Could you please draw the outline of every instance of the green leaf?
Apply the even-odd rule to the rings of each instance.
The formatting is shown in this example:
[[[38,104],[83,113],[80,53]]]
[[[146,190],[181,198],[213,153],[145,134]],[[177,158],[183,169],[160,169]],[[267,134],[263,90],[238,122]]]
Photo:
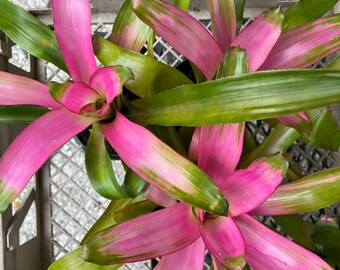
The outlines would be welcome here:
[[[273,194],[262,204],[259,207],[252,211],[252,214],[259,215],[284,215],[308,212],[323,208],[340,201],[340,167],[328,169],[304,177],[299,180],[279,186]]]
[[[295,242],[304,247],[315,252],[319,251],[318,250],[311,238],[312,233],[315,231],[315,225],[312,224],[303,220],[303,219],[296,215],[289,215],[287,216],[275,216],[274,219],[277,224],[290,236],[292,237]]]
[[[4,31],[6,35],[22,48],[32,55],[50,62],[65,71],[68,71],[62,55],[54,33],[51,29],[25,10],[7,0],[0,0],[0,29]]]
[[[89,177],[91,183],[95,190],[102,196],[109,199],[113,200],[128,197],[118,183],[113,170],[111,160],[108,153],[106,149],[105,140],[105,136],[99,124],[95,122],[92,126],[91,134],[88,142],[86,147],[85,160],[87,173]]]
[[[326,224],[319,225],[318,223],[315,231],[312,235],[312,239],[320,251],[326,256],[339,266],[340,266],[340,256],[339,258],[340,250],[340,231],[338,227],[331,224],[324,223]]]
[[[280,152],[285,152],[300,136],[299,132],[292,128],[287,127],[279,123],[273,129],[267,138],[259,145],[252,151],[241,159],[238,168],[245,168],[252,163],[252,162],[260,157],[271,155]]]
[[[259,72],[226,78],[193,85],[180,86],[154,95],[150,98],[135,100],[131,103],[133,107],[129,117],[142,124],[153,124],[171,126],[197,126],[240,122],[252,120],[269,118],[298,112],[320,107],[340,101],[340,72],[325,70],[283,70],[279,71],[271,71]]]
[[[98,265],[88,262],[86,262],[80,257],[82,253],[82,247],[80,247],[65,255],[52,264],[48,269],[49,270],[117,270],[123,265],[121,264],[112,265],[106,266]]]
[[[325,108],[321,108],[319,109],[311,110],[307,112],[308,115],[311,120],[313,125],[313,129],[308,138],[300,136],[301,140],[316,147],[332,151],[337,151],[340,145],[340,131],[337,123],[332,114]]]
[[[243,23],[243,18],[244,8],[246,0],[235,0],[236,17],[237,21],[237,33],[239,32]]]
[[[300,1],[286,10],[284,14],[285,18],[283,28],[285,32],[290,29],[312,21],[317,19],[321,17],[329,11],[339,0],[300,0]]]
[[[5,124],[5,123],[16,124],[20,124],[25,125],[30,123],[46,113],[50,111],[49,109],[42,107],[30,105],[23,105],[25,106],[19,105],[21,106],[0,106],[0,123]]]
[[[173,0],[173,5],[174,5],[183,10],[183,11],[187,11],[189,7],[190,3],[190,0]]]
[[[340,56],[337,56],[327,67],[328,70],[340,70]]]
[[[54,81],[50,81],[49,84],[49,92],[52,97],[58,102],[62,104],[64,95],[69,86],[70,86],[74,83],[70,82],[62,83],[58,83]]]
[[[247,56],[246,50],[244,50],[239,47],[231,47],[226,53],[223,58],[220,65],[217,75],[217,78],[223,78],[229,76],[239,75],[243,74],[248,73],[248,69]]]
[[[95,53],[100,62],[106,66],[121,65],[125,66],[131,69],[136,79],[127,82],[125,86],[135,94],[141,97],[148,97],[155,93],[174,87],[181,85],[190,84],[192,83],[184,74],[169,66],[151,58],[122,48],[98,36],[95,36],[94,41],[94,47]]]
[[[141,21],[138,17],[133,11],[131,0],[125,0],[116,17],[111,35],[110,34],[109,40],[113,43],[123,48],[138,52],[141,50],[152,33],[151,28]]]
[[[111,202],[103,214],[91,228],[87,233],[82,241],[82,244],[86,242],[92,235],[98,233],[98,232],[116,224],[122,223],[123,222],[145,214],[150,212],[155,209],[157,205],[147,200],[141,195],[135,198],[127,198],[114,201]]]
[[[134,198],[138,196],[143,189],[145,185],[146,182],[143,179],[130,169],[126,171],[126,173],[123,186],[124,191],[131,197]]]

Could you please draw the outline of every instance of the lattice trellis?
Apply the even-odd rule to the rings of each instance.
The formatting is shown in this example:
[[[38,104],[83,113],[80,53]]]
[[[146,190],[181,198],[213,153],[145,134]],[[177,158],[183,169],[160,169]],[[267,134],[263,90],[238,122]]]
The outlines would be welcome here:
[[[52,230],[53,257],[56,259],[79,246],[80,242],[87,231],[103,212],[109,202],[95,193],[86,175],[83,147],[75,139],[73,139],[52,156],[49,166],[50,170],[50,179]],[[336,153],[318,149],[297,141],[288,151],[293,154],[293,161],[306,174],[336,165],[338,158]],[[154,45],[155,51],[155,58],[172,66],[176,66],[186,59],[160,38],[156,37]],[[52,80],[63,83],[69,79],[68,75],[50,63],[41,61],[45,71],[45,77],[40,79],[46,82]],[[30,70],[29,55],[17,46],[13,46],[11,62],[24,70]],[[21,231],[23,243],[36,235],[35,213],[33,206]],[[260,121],[256,121],[248,124],[248,128],[256,139],[260,143],[266,138],[271,130],[269,126]],[[313,222],[324,212],[338,215],[340,211],[340,205],[334,205],[328,208],[304,215],[304,218]],[[113,24],[107,23],[92,24],[92,31],[102,36],[107,37],[111,30]],[[12,0],[16,3],[20,4],[26,8],[45,8],[50,1],[26,1]],[[151,261],[125,265],[123,270],[134,269],[151,269]],[[113,164],[117,178],[122,181],[125,173],[120,161],[114,161]],[[266,223],[279,230],[272,218],[268,217],[264,219]],[[325,67],[325,61],[321,61],[312,67]],[[206,20],[201,22],[210,29],[210,22]],[[18,200],[24,200],[28,195],[24,192]],[[245,20],[245,25],[249,24],[252,20]],[[208,263],[205,268],[208,269]]]

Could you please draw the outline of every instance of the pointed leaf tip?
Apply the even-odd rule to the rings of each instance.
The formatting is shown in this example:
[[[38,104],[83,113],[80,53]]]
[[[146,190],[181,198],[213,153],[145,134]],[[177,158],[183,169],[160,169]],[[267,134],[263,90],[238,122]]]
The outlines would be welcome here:
[[[265,61],[272,49],[276,43],[281,33],[283,20],[284,19],[283,15],[281,11],[276,9],[269,9],[258,16],[254,21],[241,31],[239,35],[235,39],[232,44],[232,46],[239,46],[247,50],[249,69],[250,73],[256,71]]]

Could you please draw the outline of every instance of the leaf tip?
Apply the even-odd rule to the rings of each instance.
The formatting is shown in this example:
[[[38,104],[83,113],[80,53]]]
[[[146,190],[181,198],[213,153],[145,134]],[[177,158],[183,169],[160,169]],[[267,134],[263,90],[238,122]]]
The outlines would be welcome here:
[[[224,197],[225,196],[221,196],[216,202],[213,206],[212,204],[212,209],[213,213],[218,215],[221,216],[228,216],[229,205],[227,201]]]
[[[0,214],[2,214],[7,208],[9,204],[10,204],[14,197],[16,193],[14,189],[10,189],[6,188],[1,179],[0,180]]]
[[[282,9],[280,5],[278,8],[271,8],[266,11],[264,16],[267,20],[268,21],[274,23],[272,24],[277,24],[282,25],[284,20],[284,14]]]

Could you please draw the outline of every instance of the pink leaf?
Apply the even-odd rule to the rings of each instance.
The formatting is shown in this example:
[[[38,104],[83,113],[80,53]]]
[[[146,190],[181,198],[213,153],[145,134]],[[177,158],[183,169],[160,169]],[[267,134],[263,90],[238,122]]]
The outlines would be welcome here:
[[[201,127],[201,132],[198,151],[198,166],[209,175],[216,185],[218,186],[233,173],[239,161],[243,147],[244,123],[238,124],[218,125]]]
[[[90,119],[70,112],[65,108],[60,108],[47,113],[32,123],[14,140],[0,160],[0,187],[2,183],[4,190],[14,192],[8,201],[4,201],[3,190],[0,190],[1,197],[0,200],[0,212],[4,211],[11,200],[22,191],[33,175],[43,164],[49,157],[53,153],[74,136],[91,124]]]
[[[0,105],[35,105],[42,106],[50,108],[57,108],[61,106],[50,95],[47,86],[39,82],[25,77],[4,72],[0,72]]]
[[[204,241],[209,251],[213,254],[220,264],[221,264],[227,269],[242,269],[245,264],[245,258],[246,248],[244,240],[242,235],[239,229],[231,217],[214,217],[210,218],[205,216],[203,223],[200,227],[201,234]]]
[[[200,269],[203,269],[204,265],[205,249],[205,245],[202,238],[198,238],[195,242],[188,246],[178,251],[162,257],[160,261],[156,266],[155,270],[173,270],[175,265],[177,270]]]
[[[286,126],[294,128],[300,132],[303,135],[308,137],[312,129],[312,123],[307,114],[303,112],[302,113],[289,115],[278,117],[276,119]]]
[[[229,210],[230,216],[236,216],[251,211],[265,201],[275,190],[282,180],[287,170],[288,165],[284,158],[278,154],[258,159],[246,169],[236,171],[220,186],[221,190],[229,202]]]
[[[178,202],[177,201],[177,200],[172,197],[171,197],[168,195],[163,191],[153,185],[149,184],[148,184],[146,188],[144,188],[143,192],[142,192],[145,197],[149,200],[163,207],[168,207]]]
[[[200,137],[201,132],[200,129],[201,129],[200,127],[196,127],[191,140],[190,144],[189,151],[188,155],[190,160],[196,163],[197,163],[198,157],[198,153]]]
[[[51,0],[53,20],[57,39],[71,76],[75,82],[82,82],[88,84],[90,78],[97,68],[92,45],[91,26],[91,19],[90,0]]]
[[[223,196],[207,175],[204,173],[192,163],[177,153],[146,129],[138,125],[131,122],[117,111],[115,120],[109,124],[103,124],[103,130],[107,139],[125,163],[142,178],[174,197],[187,203],[210,212],[220,215],[226,215],[227,208],[227,204]]]
[[[325,17],[292,29],[285,32],[281,35],[275,46],[261,67],[260,70],[277,69],[304,68],[309,66],[330,54],[340,49],[340,15],[336,14],[328,17]]]
[[[73,84],[71,84],[66,88],[60,100],[62,104],[71,111],[75,113],[80,114],[82,110],[82,108],[89,104],[97,104],[95,103],[101,100],[103,104],[104,102],[103,98],[97,93],[97,92],[87,85],[81,82]]]
[[[236,14],[234,0],[209,0],[208,5],[211,16],[212,24],[212,31],[215,38],[222,51],[225,53],[230,46],[236,35]]]
[[[199,238],[199,234],[198,221],[193,212],[192,207],[183,203],[178,203],[172,206],[122,223],[104,230],[92,236],[83,246],[83,258],[88,261],[99,264],[105,264],[124,263],[138,261],[163,256],[182,249],[191,244]]]
[[[277,41],[281,33],[283,20],[283,15],[281,9],[271,9],[257,16],[254,22],[253,22],[240,32],[235,39],[232,44],[232,46],[239,46],[247,51],[247,55],[249,71],[252,72],[256,71],[262,64],[266,59],[272,49]]]
[[[223,55],[221,50],[215,40],[203,25],[190,15],[178,8],[165,2],[158,0],[133,0],[133,7],[137,15],[158,34],[177,50],[196,65],[204,74],[209,81],[214,78]]]
[[[265,270],[280,269],[285,270],[290,269],[299,270],[308,269],[319,270],[332,269],[327,263],[313,253],[305,249],[282,236],[274,232],[251,217],[247,215],[243,215],[235,218],[236,223],[239,227],[244,237],[247,246],[246,261],[252,268]]]
[[[127,68],[123,66],[116,66],[112,67],[106,67],[98,69],[91,77],[90,80],[89,85],[99,93],[105,98],[105,103],[111,103],[115,97],[121,93],[123,85],[126,81],[133,78],[132,72]]]

